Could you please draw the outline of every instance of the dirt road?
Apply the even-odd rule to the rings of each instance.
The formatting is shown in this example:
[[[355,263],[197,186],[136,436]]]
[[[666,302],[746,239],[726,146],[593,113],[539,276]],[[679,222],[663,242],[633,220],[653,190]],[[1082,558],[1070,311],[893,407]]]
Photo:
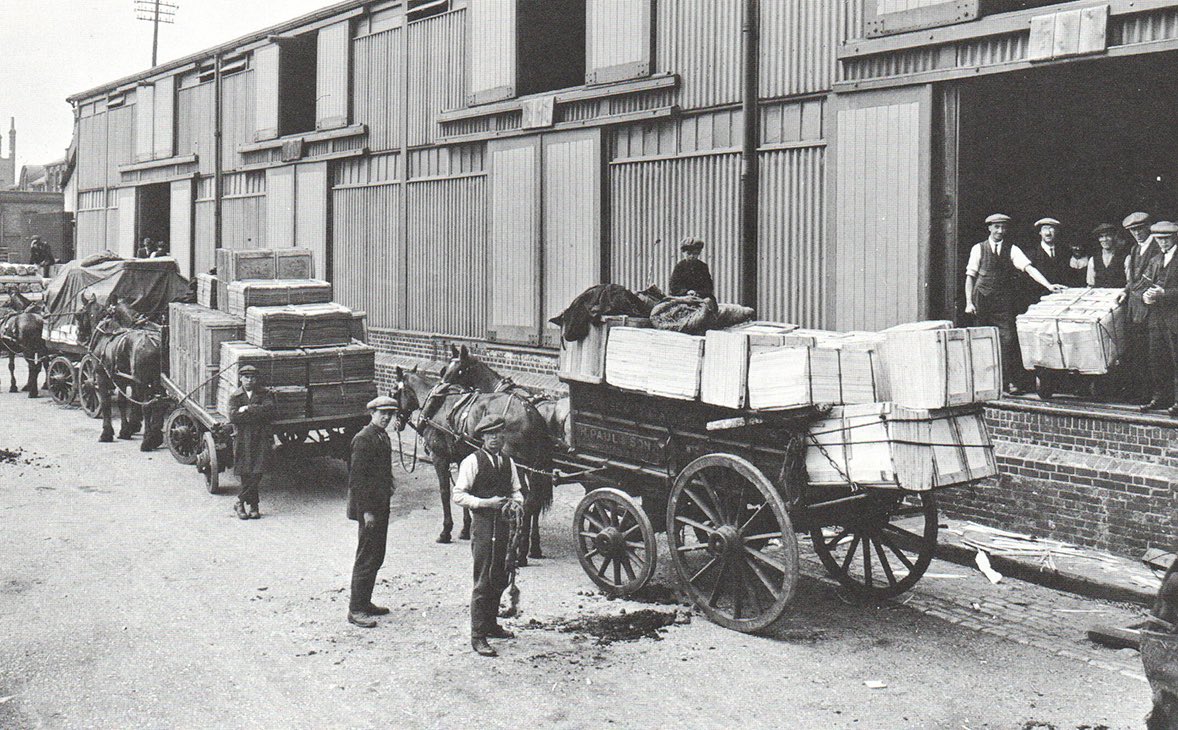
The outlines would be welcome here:
[[[997,587],[963,568],[936,563],[913,603],[859,604],[811,571],[801,582],[791,615],[767,638],[726,631],[678,606],[656,602],[670,595],[667,565],[661,566],[652,602],[610,601],[595,593],[572,553],[568,527],[580,489],[562,486],[544,528],[547,557],[522,572],[523,610],[514,642],[496,642],[503,656],[489,661],[471,653],[466,633],[471,561],[468,544],[435,545],[440,516],[431,468],[400,478],[386,564],[374,600],[393,609],[375,631],[345,624],[347,585],[355,539],[354,525],[344,518],[345,477],[342,463],[321,460],[277,473],[263,484],[262,520],[242,522],[231,515],[232,494],[208,495],[193,468],[177,465],[164,450],[144,456],[135,441],[100,446],[98,423],[75,411],[5,393],[0,400],[0,480],[0,727],[235,727],[284,728],[363,727],[461,728],[475,723],[493,727],[1060,728],[1138,728],[1148,707],[1148,686],[1123,671],[1136,660],[1110,651],[1101,667],[1081,636],[1086,620],[1130,620],[1134,612],[1013,582]],[[1069,657],[1034,646],[1035,623],[1027,621],[1004,639],[914,609],[938,601],[967,607],[974,595],[1046,613],[1041,636],[1076,650]],[[645,609],[679,615],[653,638],[602,643],[592,630],[563,625],[594,616],[619,617]]]

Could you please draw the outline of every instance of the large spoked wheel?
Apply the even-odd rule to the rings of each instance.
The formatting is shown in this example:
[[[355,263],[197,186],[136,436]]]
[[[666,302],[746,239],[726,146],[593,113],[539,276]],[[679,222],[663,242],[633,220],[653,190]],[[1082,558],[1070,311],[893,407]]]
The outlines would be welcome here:
[[[691,599],[712,621],[727,628],[745,632],[758,632],[781,618],[794,593],[799,574],[797,541],[783,500],[770,481],[746,459],[726,454],[711,454],[692,461],[676,478],[667,507],[667,537],[672,560],[681,584]]]
[[[848,518],[838,526],[813,529],[811,533],[814,549],[829,574],[844,586],[861,595],[880,598],[896,596],[911,588],[926,571],[935,553],[938,527],[935,499],[931,493],[873,493],[847,511]]]
[[[195,462],[198,470],[205,478],[207,491],[211,494],[216,494],[219,487],[219,480],[220,468],[215,440],[211,432],[205,431],[201,439],[200,449]]]
[[[192,465],[196,463],[197,456],[201,448],[202,436],[202,428],[195,418],[184,407],[177,407],[168,416],[164,426],[164,435],[167,446],[174,459],[181,464]]]
[[[48,389],[52,399],[57,405],[68,406],[74,403],[78,394],[77,380],[73,365],[66,357],[56,356],[50,362],[47,369]]]
[[[101,411],[101,399],[99,393],[99,369],[100,365],[97,359],[91,355],[86,355],[82,360],[77,369],[77,395],[82,411],[92,418],[98,418]]]
[[[577,534],[576,549],[578,558],[586,574],[599,586],[612,595],[623,596],[631,594],[645,586],[654,572],[657,561],[657,549],[654,530],[645,512],[631,496],[615,488],[599,488],[585,495],[578,504],[574,517],[574,528]]]

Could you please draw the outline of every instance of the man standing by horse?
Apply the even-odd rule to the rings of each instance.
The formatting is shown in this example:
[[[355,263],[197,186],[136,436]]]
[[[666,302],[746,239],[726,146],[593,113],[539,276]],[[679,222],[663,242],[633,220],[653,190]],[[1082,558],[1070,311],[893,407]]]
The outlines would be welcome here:
[[[235,429],[234,471],[240,478],[242,487],[234,508],[236,515],[242,520],[260,518],[259,505],[259,487],[261,479],[269,467],[272,456],[274,435],[271,425],[277,414],[277,405],[273,394],[259,380],[257,367],[246,365],[239,369],[239,387],[229,398],[229,418]]]
[[[473,511],[472,542],[474,584],[471,600],[471,642],[473,650],[482,656],[493,657],[498,654],[487,642],[488,638],[510,639],[515,636],[497,623],[502,592],[509,586],[507,564],[511,527],[503,508],[522,508],[523,495],[516,465],[510,457],[502,454],[505,419],[494,415],[487,415],[479,423],[473,436],[482,440],[482,448],[466,457],[461,463],[453,491],[453,503]]]
[[[358,522],[358,541],[352,575],[348,622],[364,628],[374,628],[376,624],[371,617],[388,614],[390,609],[374,605],[371,600],[377,574],[384,563],[390,512],[389,502],[396,488],[392,473],[392,458],[391,443],[386,430],[398,408],[397,401],[383,395],[366,404],[372,420],[352,439],[349,472],[347,518]]]

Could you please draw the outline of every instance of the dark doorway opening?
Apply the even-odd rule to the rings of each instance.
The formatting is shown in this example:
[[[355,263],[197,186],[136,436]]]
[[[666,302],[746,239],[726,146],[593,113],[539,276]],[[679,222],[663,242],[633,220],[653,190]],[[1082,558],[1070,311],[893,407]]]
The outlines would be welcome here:
[[[164,183],[138,187],[136,252],[145,237],[149,237],[153,242],[166,241],[170,249],[172,243],[170,239],[171,207],[170,184]]]
[[[317,61],[318,37],[316,32],[281,41],[279,59],[279,136],[315,131],[316,126]]]
[[[586,0],[520,0],[517,12],[517,91],[520,96],[584,85],[586,72]]]
[[[1014,74],[998,75],[961,84],[957,176],[958,270],[948,272],[947,283],[956,293],[958,320],[962,314],[964,267],[971,245],[987,236],[983,219],[991,212],[1004,212],[1014,218],[1009,239],[1026,248],[1038,242],[1033,222],[1048,215],[1064,223],[1059,239],[1066,245],[1079,240],[1094,251],[1091,229],[1100,222],[1119,224],[1128,213],[1142,209],[1161,219],[1178,217],[1178,139],[1171,133],[1178,108],[1178,78],[1172,72],[1175,54],[1155,54],[1147,57],[1066,64]]]

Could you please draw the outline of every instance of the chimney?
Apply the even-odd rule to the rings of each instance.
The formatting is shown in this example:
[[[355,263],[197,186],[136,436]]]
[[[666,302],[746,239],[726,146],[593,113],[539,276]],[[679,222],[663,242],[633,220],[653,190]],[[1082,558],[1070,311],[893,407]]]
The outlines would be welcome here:
[[[15,161],[16,138],[15,119],[14,117],[10,117],[9,146],[9,158]]]

